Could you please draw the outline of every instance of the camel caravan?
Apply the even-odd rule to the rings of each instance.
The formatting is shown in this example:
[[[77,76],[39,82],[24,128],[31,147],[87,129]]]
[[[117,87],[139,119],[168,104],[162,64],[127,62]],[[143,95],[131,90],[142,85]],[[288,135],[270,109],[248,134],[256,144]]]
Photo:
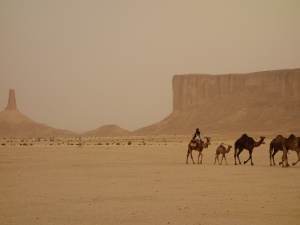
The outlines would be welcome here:
[[[289,167],[288,158],[288,151],[295,151],[299,159],[291,165],[295,166],[300,160],[300,137],[296,137],[295,135],[291,134],[287,139],[281,135],[279,135],[270,142],[269,156],[270,160],[270,166],[274,166],[276,165],[274,157],[278,151],[282,151],[283,153],[281,157],[282,161],[278,163],[284,167]],[[234,153],[235,165],[242,164],[240,160],[239,156],[243,150],[247,150],[249,153],[249,158],[243,163],[246,164],[250,159],[251,165],[254,165],[252,158],[252,155],[254,148],[258,147],[262,144],[266,144],[264,142],[265,137],[261,136],[259,141],[256,142],[253,138],[248,136],[247,134],[243,134],[240,138],[235,141],[234,146]],[[192,139],[188,145],[187,155],[186,160],[187,165],[189,156],[191,157],[193,164],[195,164],[192,153],[192,151],[198,151],[198,164],[202,164],[203,154],[203,150],[209,146],[211,141],[211,137],[205,137],[206,141],[204,141],[201,139]],[[217,147],[215,155],[215,165],[217,160],[219,165],[221,165],[224,158],[227,166],[226,154],[229,153],[232,146],[230,145],[226,148],[223,143]],[[219,155],[222,155],[221,161],[219,161]]]

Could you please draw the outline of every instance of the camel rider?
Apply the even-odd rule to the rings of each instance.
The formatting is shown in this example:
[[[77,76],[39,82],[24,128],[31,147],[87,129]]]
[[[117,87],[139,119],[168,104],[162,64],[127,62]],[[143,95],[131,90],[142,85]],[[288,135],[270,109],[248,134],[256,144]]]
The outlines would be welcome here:
[[[197,148],[200,143],[201,140],[202,142],[201,135],[199,128],[197,128],[193,136],[193,139],[196,140]]]

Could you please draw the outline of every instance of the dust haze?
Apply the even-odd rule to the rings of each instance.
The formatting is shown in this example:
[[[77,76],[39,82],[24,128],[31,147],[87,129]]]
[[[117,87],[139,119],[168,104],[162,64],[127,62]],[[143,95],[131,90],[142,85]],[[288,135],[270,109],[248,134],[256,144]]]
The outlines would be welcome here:
[[[83,132],[108,124],[116,124],[125,129],[131,131],[160,121],[172,112],[172,78],[174,74],[188,74],[193,73],[212,74],[243,73],[279,69],[299,68],[300,56],[300,17],[299,13],[300,5],[299,1],[197,1],[70,1],[50,2],[30,0],[26,1],[12,1],[0,0],[0,7],[0,69],[0,107],[5,108],[10,87],[16,91],[18,108],[23,113],[36,121],[61,129],[68,129],[79,132]]]

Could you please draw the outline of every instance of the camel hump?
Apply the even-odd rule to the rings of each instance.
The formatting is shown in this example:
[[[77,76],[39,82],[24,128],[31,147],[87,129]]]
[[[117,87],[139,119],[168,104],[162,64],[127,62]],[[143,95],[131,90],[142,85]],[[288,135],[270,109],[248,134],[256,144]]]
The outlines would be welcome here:
[[[237,144],[241,142],[243,142],[247,140],[248,136],[247,134],[244,134],[234,143]]]
[[[247,142],[250,146],[251,145],[255,142],[253,138],[249,137],[248,136]]]
[[[241,137],[242,139],[247,138],[248,138],[248,135],[247,134],[243,134]]]
[[[222,152],[226,150],[227,149],[223,146],[223,142],[222,144],[220,144],[216,150],[216,156],[218,152]]]
[[[293,134],[292,134],[287,138],[289,139],[293,139],[297,137]]]

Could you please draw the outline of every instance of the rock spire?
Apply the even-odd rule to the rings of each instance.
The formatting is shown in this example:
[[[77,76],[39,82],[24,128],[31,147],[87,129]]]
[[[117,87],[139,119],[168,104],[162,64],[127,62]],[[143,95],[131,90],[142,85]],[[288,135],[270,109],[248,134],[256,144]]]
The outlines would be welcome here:
[[[4,109],[9,110],[17,110],[16,99],[15,97],[15,93],[14,89],[10,89],[9,91],[9,95],[7,107]]]

